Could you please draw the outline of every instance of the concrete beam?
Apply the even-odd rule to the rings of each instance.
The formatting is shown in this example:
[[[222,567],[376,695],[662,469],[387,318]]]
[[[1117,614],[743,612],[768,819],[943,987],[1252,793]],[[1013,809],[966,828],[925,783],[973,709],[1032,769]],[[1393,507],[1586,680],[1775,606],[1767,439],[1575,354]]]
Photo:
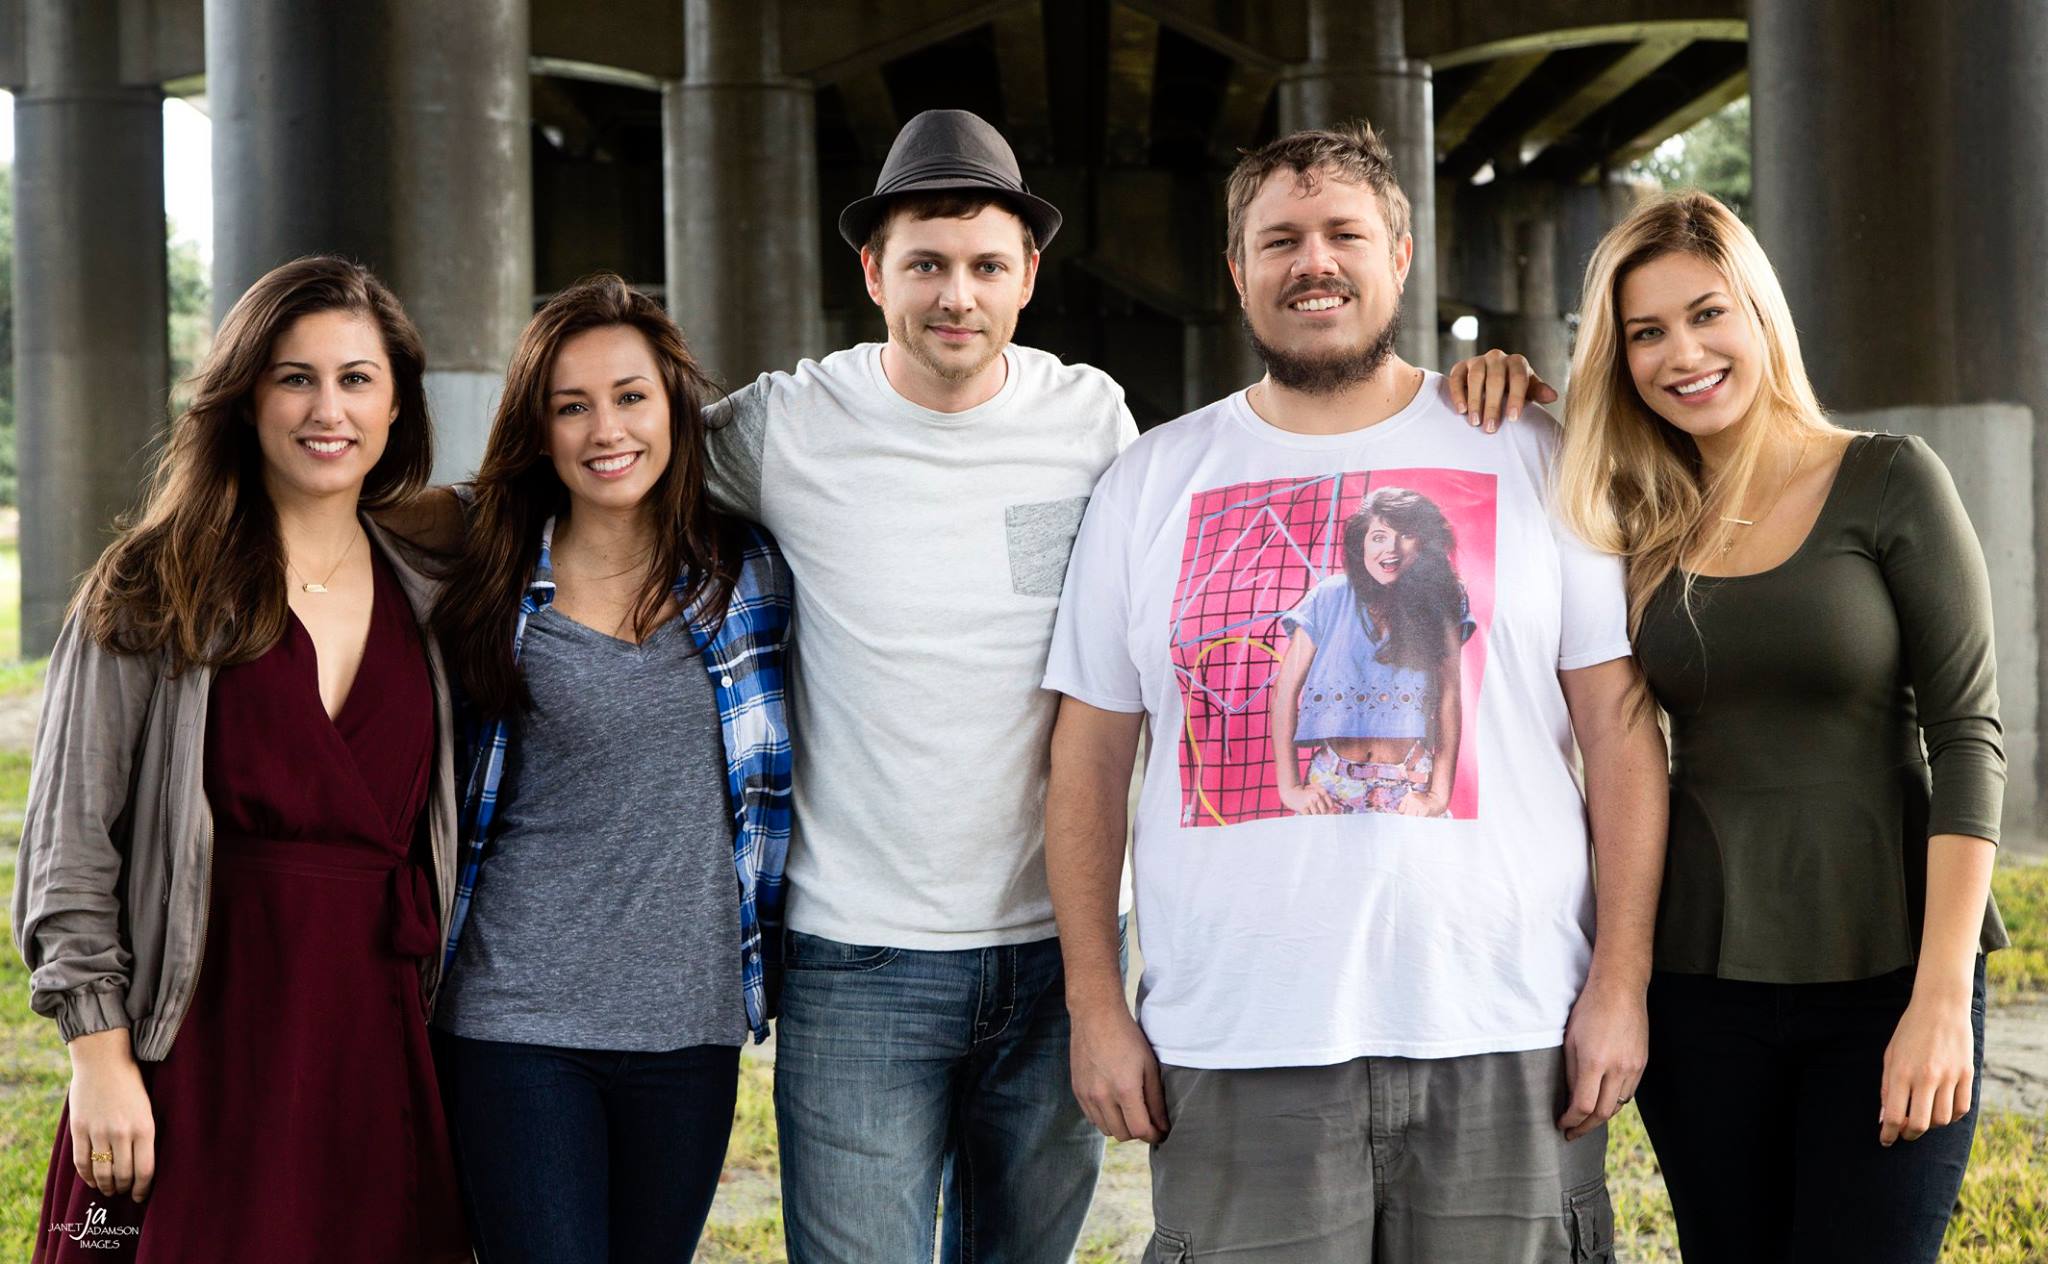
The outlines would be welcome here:
[[[1121,0],[1125,4],[1175,32],[1231,58],[1235,62],[1276,74],[1287,66],[1307,61],[1310,57],[1306,0],[1286,0],[1248,5],[1228,0]]]
[[[124,76],[131,82],[167,85],[205,75],[204,0],[124,0],[124,23],[130,52],[124,59]]]
[[[833,83],[997,20],[1026,0],[988,0],[962,5],[956,0],[794,0],[780,6],[781,72],[821,83]]]
[[[1519,159],[1521,135],[1531,120],[1546,119],[1577,95],[1585,85],[1594,81],[1631,55],[1631,45],[1612,44],[1562,50],[1547,57],[1538,72],[1529,76],[1467,134],[1461,143],[1445,150],[1438,169],[1441,179],[1453,182],[1466,181],[1490,161]]]
[[[1634,46],[1629,52],[1603,69],[1523,133],[1521,143],[1524,162],[1571,133],[1589,117],[1657,70],[1685,47],[1689,39],[1649,39]]]
[[[1664,117],[1653,122],[1639,135],[1615,151],[1604,165],[1611,167],[1620,167],[1648,154],[1670,137],[1683,133],[1749,93],[1749,76],[1745,68]]]
[[[1524,163],[1526,173],[1535,178],[1565,182],[1585,182],[1697,122],[1746,92],[1746,44],[1738,42],[1695,42],[1665,62],[1651,75],[1582,120],[1573,130]]]
[[[1050,160],[1052,149],[1050,95],[1043,12],[1041,0],[1030,0],[1005,11],[995,19],[995,44],[1000,69],[1004,116],[1004,132],[1022,164],[1030,165]]]
[[[0,89],[11,93],[19,92],[26,79],[26,0],[0,0]]]
[[[863,159],[879,166],[885,158],[901,124],[885,78],[880,68],[876,67],[844,77],[835,85],[845,108],[848,122],[860,147]]]
[[[626,70],[662,82],[677,80],[684,74],[683,5],[677,0],[609,0],[597,5],[584,0],[531,0],[530,39],[532,55],[556,61]]]
[[[1106,158],[1115,165],[1143,165],[1148,159],[1151,115],[1158,60],[1159,22],[1125,5],[1112,2],[1108,15],[1107,91],[1105,105]]]
[[[1428,60],[1437,69],[1540,50],[1547,51],[1605,43],[1634,43],[1652,40],[1745,39],[1750,0],[1514,0],[1406,0],[1408,54]]]
[[[1240,149],[1250,147],[1256,139],[1280,76],[1278,71],[1240,61],[1233,68],[1218,117],[1211,148],[1213,157],[1221,164],[1234,165]]]
[[[1104,171],[1092,193],[1095,234],[1090,250],[1075,263],[1157,311],[1187,322],[1237,309],[1223,259],[1221,189],[1209,174],[1139,168]]]
[[[1435,125],[1435,143],[1439,153],[1446,153],[1456,148],[1484,118],[1533,72],[1549,56],[1545,50],[1506,56],[1489,62],[1475,80],[1450,103]]]

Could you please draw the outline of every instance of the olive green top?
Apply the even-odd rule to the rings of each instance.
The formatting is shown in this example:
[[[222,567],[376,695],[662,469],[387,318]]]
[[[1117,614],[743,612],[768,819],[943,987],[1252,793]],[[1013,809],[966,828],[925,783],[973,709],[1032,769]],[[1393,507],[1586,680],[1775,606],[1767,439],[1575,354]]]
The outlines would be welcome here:
[[[1645,610],[1635,647],[1653,693],[1671,719],[1672,824],[1654,949],[1657,969],[1777,983],[1836,981],[1875,977],[1915,962],[1925,904],[1927,838],[1943,833],[1997,840],[2005,773],[1997,702],[1989,582],[1979,543],[1946,468],[1920,438],[1878,434],[1852,437],[1817,520],[1797,552],[1772,570],[1741,577],[1693,576],[1689,616],[1682,573],[1669,578]],[[2008,943],[1995,904],[1987,904],[1980,941],[1986,951]]]

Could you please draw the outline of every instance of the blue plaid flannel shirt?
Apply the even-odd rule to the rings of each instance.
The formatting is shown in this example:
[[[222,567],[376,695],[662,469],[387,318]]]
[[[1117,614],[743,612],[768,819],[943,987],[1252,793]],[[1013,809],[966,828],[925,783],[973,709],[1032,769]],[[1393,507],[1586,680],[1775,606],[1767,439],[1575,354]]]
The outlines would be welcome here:
[[[727,762],[727,790],[735,827],[734,866],[740,890],[739,950],[748,1023],[757,1042],[766,1039],[772,1010],[769,981],[779,967],[785,862],[790,835],[792,750],[783,690],[791,607],[791,578],[770,535],[750,524],[737,582],[721,624],[707,628],[691,610],[688,621],[717,701]],[[443,973],[451,969],[484,861],[491,853],[491,829],[513,727],[506,719],[478,723],[473,719],[465,728],[469,772],[462,806],[458,884],[444,951]],[[530,617],[551,604],[555,594],[551,560],[553,518],[543,528],[539,562],[520,607],[512,635],[516,662]]]

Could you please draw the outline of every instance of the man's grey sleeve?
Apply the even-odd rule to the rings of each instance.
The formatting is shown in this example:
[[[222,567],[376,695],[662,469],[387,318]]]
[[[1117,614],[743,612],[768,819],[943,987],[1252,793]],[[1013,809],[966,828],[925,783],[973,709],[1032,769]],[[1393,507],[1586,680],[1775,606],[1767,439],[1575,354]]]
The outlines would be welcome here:
[[[707,490],[715,508],[758,522],[762,519],[762,467],[768,417],[769,375],[765,375],[704,409],[708,451]]]

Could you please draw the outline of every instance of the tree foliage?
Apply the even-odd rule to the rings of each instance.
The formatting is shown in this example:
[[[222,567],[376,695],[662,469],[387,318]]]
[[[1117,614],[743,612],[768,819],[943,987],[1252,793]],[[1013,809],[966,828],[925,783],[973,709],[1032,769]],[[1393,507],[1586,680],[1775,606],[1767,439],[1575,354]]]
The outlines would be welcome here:
[[[1634,165],[1635,173],[1653,178],[1665,189],[1698,188],[1715,195],[1747,222],[1751,209],[1751,121],[1749,97],[1743,97],[1658,147],[1654,152]]]

